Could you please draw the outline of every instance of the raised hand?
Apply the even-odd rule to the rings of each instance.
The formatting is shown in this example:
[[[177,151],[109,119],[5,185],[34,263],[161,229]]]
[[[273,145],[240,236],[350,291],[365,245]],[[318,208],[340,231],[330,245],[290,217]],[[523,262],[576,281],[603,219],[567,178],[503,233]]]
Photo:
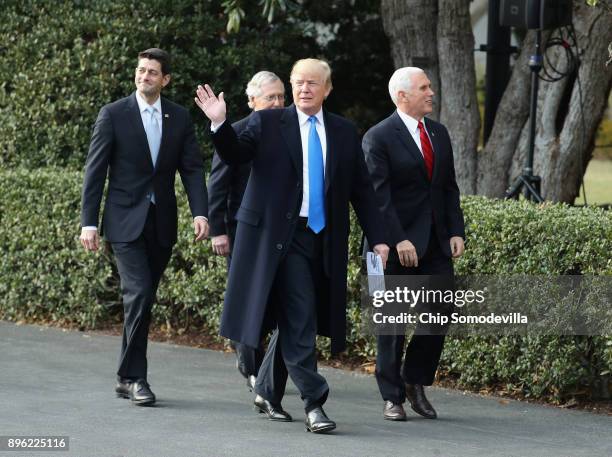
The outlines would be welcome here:
[[[205,83],[204,87],[198,85],[196,92],[196,96],[194,99],[196,104],[211,121],[214,127],[224,122],[226,118],[226,105],[223,92],[219,93],[218,98],[214,93],[209,85]]]

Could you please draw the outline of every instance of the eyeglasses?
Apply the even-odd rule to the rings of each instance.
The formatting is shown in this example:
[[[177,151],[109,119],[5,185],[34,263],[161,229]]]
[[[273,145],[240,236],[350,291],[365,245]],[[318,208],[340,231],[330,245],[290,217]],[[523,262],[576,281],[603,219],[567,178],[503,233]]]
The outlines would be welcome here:
[[[280,101],[278,102],[283,102],[285,99],[285,95],[283,94],[272,94],[274,95],[262,96],[261,98],[268,102],[272,102],[276,100]]]

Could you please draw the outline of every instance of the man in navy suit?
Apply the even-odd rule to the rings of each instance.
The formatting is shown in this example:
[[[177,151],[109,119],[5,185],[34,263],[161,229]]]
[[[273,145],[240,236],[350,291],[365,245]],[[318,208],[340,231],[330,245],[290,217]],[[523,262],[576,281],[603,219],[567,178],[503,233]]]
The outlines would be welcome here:
[[[108,187],[101,230],[112,248],[120,276],[124,310],[123,338],[115,391],[119,397],[130,398],[136,405],[151,405],[156,401],[147,380],[147,344],[151,310],[161,276],[169,261],[177,236],[177,206],[174,186],[176,174],[178,170],[187,194],[192,215],[196,242],[204,239],[208,234],[207,209],[207,194],[204,179],[203,164],[189,112],[184,108],[160,96],[161,91],[170,81],[170,56],[162,49],[152,48],[139,53],[135,76],[136,93],[105,106],[100,111],[94,127],[87,159],[82,196],[81,225],[81,243],[87,251],[96,251],[100,246],[100,238],[97,228],[103,190],[108,174]]]
[[[221,335],[254,347],[259,344],[267,310],[277,325],[257,377],[255,406],[271,420],[292,421],[291,416],[281,408],[288,374],[296,385],[304,402],[306,430],[316,433],[328,432],[336,427],[322,409],[329,391],[326,380],[317,372],[316,333],[330,336],[332,353],[342,351],[346,345],[346,281],[348,254],[349,207],[351,203],[369,240],[385,262],[389,248],[384,244],[385,234],[379,223],[380,213],[364,160],[356,128],[348,120],[323,110],[323,103],[331,90],[331,70],[326,62],[315,59],[302,59],[295,64],[290,75],[294,104],[284,109],[259,111],[252,114],[248,126],[239,136],[226,121],[226,108],[222,92],[217,99],[210,86],[198,87],[196,102],[212,122],[213,142],[222,159],[230,164],[252,161],[252,172],[237,217],[238,224],[221,325]]]
[[[243,197],[250,174],[251,168],[250,163],[243,163],[229,166],[221,160],[219,156],[215,151],[212,161],[212,168],[208,184],[210,233],[213,252],[218,255],[227,256],[228,270],[231,264],[232,254],[232,248],[236,234],[237,222],[235,217]],[[285,87],[277,75],[268,71],[260,71],[253,76],[247,85],[246,92],[248,99],[248,106],[254,111],[265,109],[278,109],[284,107],[285,93]],[[238,342],[230,342],[236,352],[238,369],[245,378],[250,391],[254,388],[256,377],[263,359],[264,352],[262,347],[253,348]],[[251,116],[250,115],[232,124],[232,127],[238,135],[245,129]]]
[[[464,222],[455,175],[452,147],[447,129],[441,124],[425,117],[432,112],[433,94],[430,82],[423,70],[412,66],[396,70],[389,82],[389,94],[397,108],[390,116],[370,129],[365,135],[362,143],[367,163],[384,217],[388,235],[388,244],[395,247],[390,253],[385,275],[437,275],[452,278],[453,272],[452,258],[460,257],[464,250]],[[403,370],[401,370],[405,339],[403,335],[378,335],[376,378],[384,402],[383,417],[389,420],[407,420],[402,403],[408,399],[414,411],[427,418],[435,419],[438,415],[425,396],[424,386],[432,385],[444,342],[444,335],[413,335],[406,349]]]

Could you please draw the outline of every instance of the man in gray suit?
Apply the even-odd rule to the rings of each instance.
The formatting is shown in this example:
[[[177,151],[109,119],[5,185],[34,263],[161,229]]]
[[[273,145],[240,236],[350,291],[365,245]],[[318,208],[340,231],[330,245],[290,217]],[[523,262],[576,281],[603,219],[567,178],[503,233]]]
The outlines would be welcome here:
[[[108,174],[108,187],[101,230],[113,249],[120,277],[124,310],[123,338],[118,370],[118,381],[115,391],[119,397],[128,398],[136,405],[152,405],[156,399],[147,382],[147,342],[152,306],[160,279],[167,265],[177,238],[177,206],[174,186],[176,171],[180,174],[193,217],[195,240],[200,241],[208,235],[207,206],[207,193],[204,180],[203,164],[190,115],[186,109],[160,96],[161,91],[170,81],[170,59],[166,52],[155,47],[139,53],[135,74],[136,93],[107,105],[100,110],[94,129],[87,159],[82,198],[81,222],[82,228],[80,239],[82,246],[89,251],[97,251],[101,242],[97,227],[103,191]]]

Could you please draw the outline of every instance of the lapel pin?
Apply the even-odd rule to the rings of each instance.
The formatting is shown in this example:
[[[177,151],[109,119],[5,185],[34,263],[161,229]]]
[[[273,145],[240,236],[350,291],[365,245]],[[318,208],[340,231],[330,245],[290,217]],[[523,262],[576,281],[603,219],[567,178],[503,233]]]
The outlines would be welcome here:
[[[434,132],[433,131],[430,133],[432,137],[435,136]]]
[[[169,114],[164,114],[164,118],[169,118]]]

